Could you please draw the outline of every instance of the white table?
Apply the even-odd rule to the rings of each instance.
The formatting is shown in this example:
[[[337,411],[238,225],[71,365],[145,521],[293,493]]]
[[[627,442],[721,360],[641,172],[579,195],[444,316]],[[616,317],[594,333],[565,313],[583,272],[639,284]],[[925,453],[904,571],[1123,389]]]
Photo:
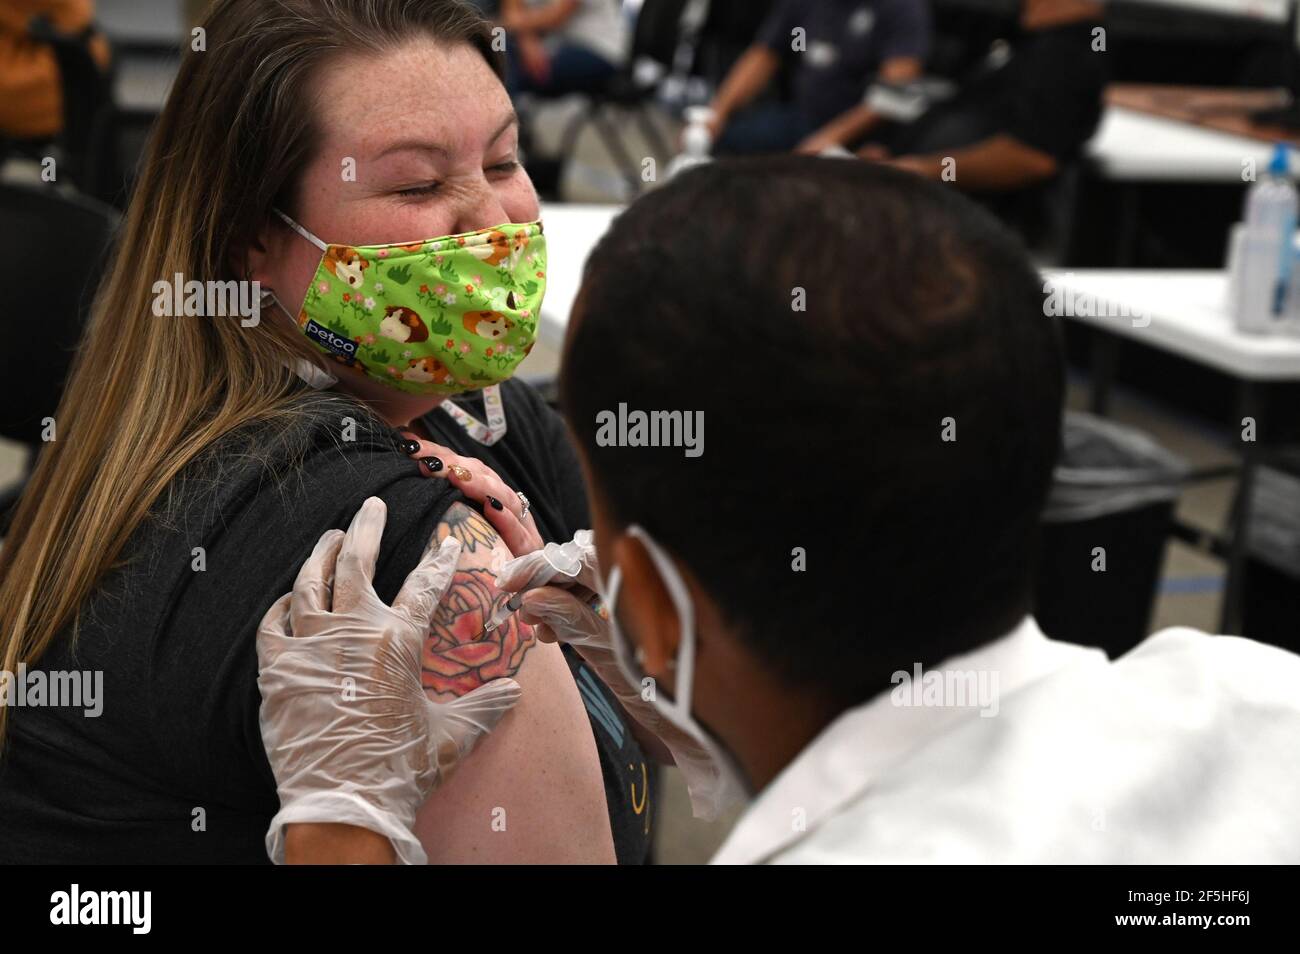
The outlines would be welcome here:
[[[1245,381],[1300,381],[1300,339],[1242,334],[1235,329],[1227,304],[1227,279],[1224,271],[1180,270],[1083,270],[1079,271],[1049,271],[1044,274],[1054,287],[1077,296],[1082,294],[1109,305],[1111,314],[1122,310],[1150,317],[1150,323],[1142,327],[1142,319],[1094,314],[1070,316],[1073,320],[1183,357]]]
[[[1132,340],[1182,357],[1232,376],[1238,384],[1238,416],[1255,418],[1260,436],[1268,434],[1264,419],[1268,409],[1260,388],[1270,383],[1300,381],[1300,339],[1249,335],[1236,331],[1227,304],[1227,277],[1222,271],[1085,270],[1076,272],[1051,271],[1044,274],[1051,287],[1072,295],[1080,307],[1079,294],[1087,294],[1086,314],[1067,314],[1067,318],[1104,332],[1096,338],[1092,374],[1092,410],[1105,414],[1108,393],[1116,370],[1119,341]],[[1225,551],[1228,564],[1220,632],[1237,632],[1240,624],[1241,581],[1248,549],[1249,508],[1256,473],[1267,452],[1258,441],[1240,443],[1240,474]]]
[[[1084,149],[1091,168],[1088,174],[1115,187],[1118,198],[1114,225],[1115,263],[1123,267],[1135,263],[1143,191],[1149,186],[1195,183],[1245,188],[1243,160],[1252,159],[1256,176],[1262,177],[1268,168],[1275,147],[1268,141],[1231,134],[1182,121],[1169,119],[1122,107],[1107,106],[1097,131]],[[1300,177],[1300,150],[1291,151],[1292,174]]]
[[[1226,275],[1220,271],[1078,270],[1045,272],[1045,277],[1055,286],[1075,294],[1085,293],[1097,300],[1151,316],[1149,326],[1138,327],[1128,318],[1072,316],[1077,320],[1195,361],[1240,379],[1258,381],[1300,380],[1300,339],[1245,335],[1236,331],[1226,307]],[[548,250],[548,286],[542,309],[540,335],[552,347],[561,347],[570,312],[578,292],[586,259],[622,207],[617,205],[549,204],[542,211]]]
[[[543,206],[541,213],[547,244],[547,288],[540,315],[539,336],[545,344],[558,350],[562,348],[569,316],[581,284],[583,267],[589,254],[623,207],[618,205],[553,203]]]
[[[1229,16],[1253,18],[1279,23],[1285,20],[1288,0],[1129,0],[1129,5],[1166,7]]]
[[[1267,141],[1228,133],[1187,122],[1165,118],[1118,106],[1107,106],[1096,133],[1084,149],[1103,179],[1115,182],[1185,182],[1242,183],[1243,159],[1255,159],[1256,175],[1263,175],[1273,155],[1273,144]],[[1300,159],[1292,152],[1292,169],[1300,173]]]

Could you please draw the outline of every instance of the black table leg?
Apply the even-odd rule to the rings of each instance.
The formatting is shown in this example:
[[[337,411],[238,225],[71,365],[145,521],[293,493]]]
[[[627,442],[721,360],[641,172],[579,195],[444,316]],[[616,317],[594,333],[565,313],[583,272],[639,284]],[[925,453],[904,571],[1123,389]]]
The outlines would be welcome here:
[[[1249,543],[1250,511],[1255,477],[1260,457],[1260,444],[1265,435],[1262,417],[1264,406],[1258,384],[1243,379],[1239,382],[1238,401],[1239,416],[1234,426],[1239,429],[1244,426],[1240,419],[1250,417],[1254,422],[1254,441],[1242,441],[1240,477],[1229,520],[1227,571],[1219,628],[1220,633],[1239,635],[1242,623],[1241,594]]]
[[[1118,337],[1106,331],[1093,328],[1091,346],[1091,385],[1089,409],[1095,415],[1102,417],[1108,415],[1111,388],[1117,373],[1121,343]]]

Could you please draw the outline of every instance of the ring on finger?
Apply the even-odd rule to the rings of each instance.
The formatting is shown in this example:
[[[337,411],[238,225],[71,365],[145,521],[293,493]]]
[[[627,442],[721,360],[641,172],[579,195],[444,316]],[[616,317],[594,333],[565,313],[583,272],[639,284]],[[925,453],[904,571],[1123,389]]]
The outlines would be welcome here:
[[[526,520],[529,515],[531,505],[528,497],[523,492],[515,491],[522,505],[521,520]]]

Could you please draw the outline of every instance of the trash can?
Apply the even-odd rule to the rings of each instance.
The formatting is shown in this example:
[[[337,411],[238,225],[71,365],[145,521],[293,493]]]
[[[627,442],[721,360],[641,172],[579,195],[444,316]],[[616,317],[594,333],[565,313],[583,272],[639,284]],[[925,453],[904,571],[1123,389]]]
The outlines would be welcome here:
[[[1066,411],[1063,428],[1063,448],[1043,516],[1036,564],[1035,615],[1044,632],[1053,638],[1103,648],[1113,659],[1137,645],[1147,635],[1163,557],[1179,492],[1190,472],[1186,463],[1138,430],[1087,414]]]

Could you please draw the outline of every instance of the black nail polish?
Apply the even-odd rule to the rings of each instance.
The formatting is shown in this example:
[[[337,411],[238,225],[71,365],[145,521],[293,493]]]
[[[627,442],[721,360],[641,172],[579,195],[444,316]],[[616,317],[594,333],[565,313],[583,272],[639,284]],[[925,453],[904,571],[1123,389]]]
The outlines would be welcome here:
[[[499,511],[503,509],[501,501],[496,498],[491,496],[487,496],[487,500],[493,508]]]
[[[413,440],[408,440],[403,442],[402,446],[403,452],[409,456],[419,451],[420,447],[420,442]]]
[[[443,462],[437,456],[432,456],[423,458],[421,462],[432,472],[440,472],[443,468]]]

